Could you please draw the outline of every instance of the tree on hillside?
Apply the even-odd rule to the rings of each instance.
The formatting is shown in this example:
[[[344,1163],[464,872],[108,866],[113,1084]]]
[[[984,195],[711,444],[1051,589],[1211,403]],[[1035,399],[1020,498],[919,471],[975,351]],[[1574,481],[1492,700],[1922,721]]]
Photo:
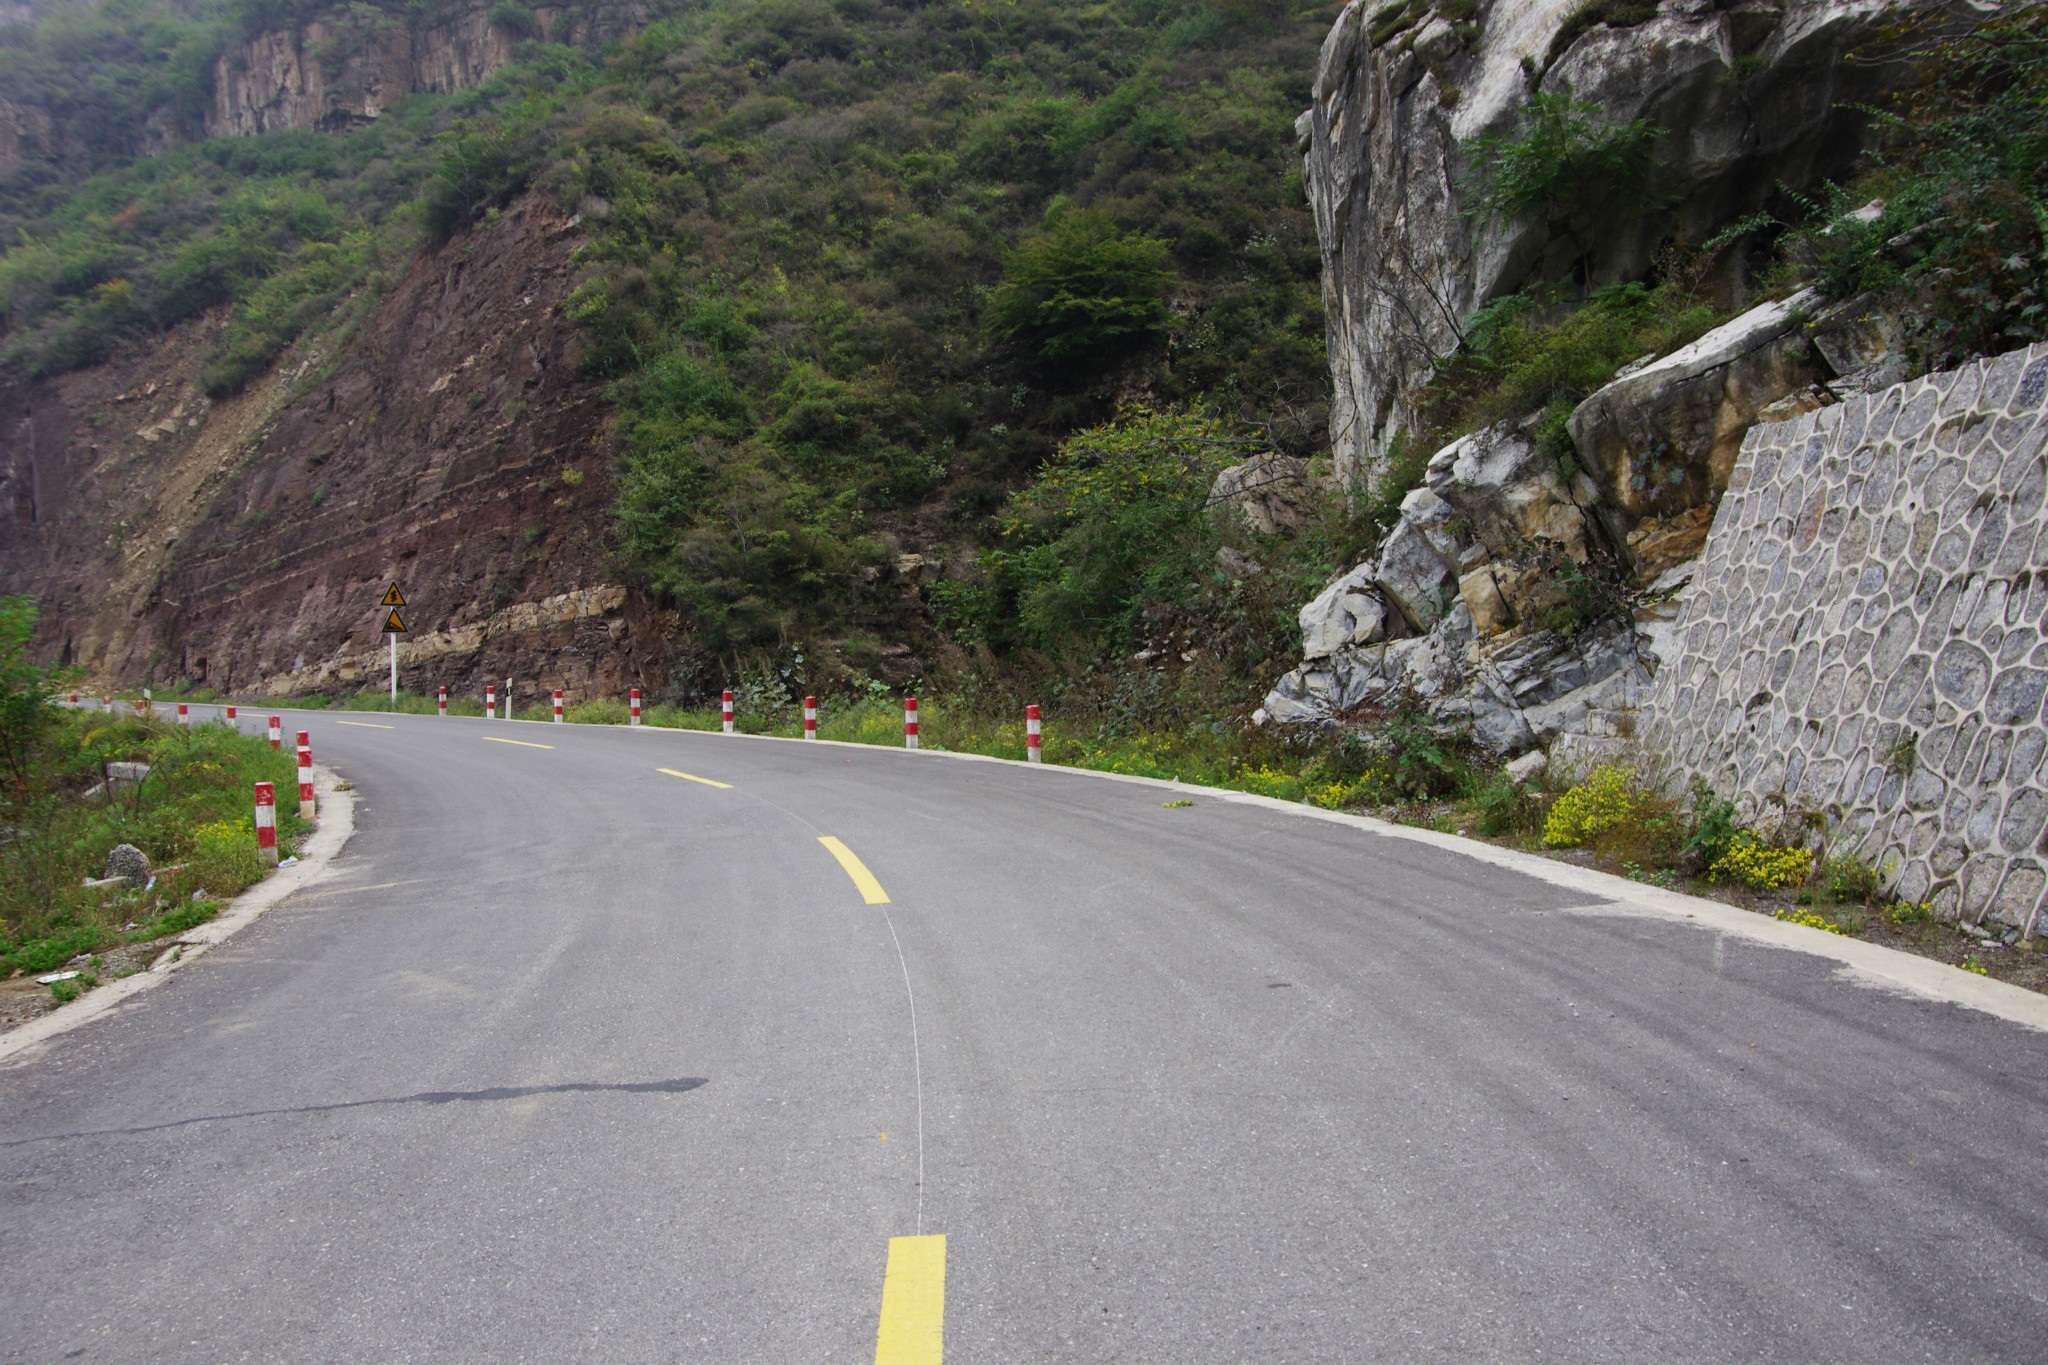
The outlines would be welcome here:
[[[1013,254],[987,312],[992,326],[1002,334],[1029,346],[1042,359],[1059,364],[1079,364],[1156,335],[1166,319],[1164,296],[1169,279],[1167,242],[1123,231],[1102,211],[1058,207],[1048,215],[1040,231]]]

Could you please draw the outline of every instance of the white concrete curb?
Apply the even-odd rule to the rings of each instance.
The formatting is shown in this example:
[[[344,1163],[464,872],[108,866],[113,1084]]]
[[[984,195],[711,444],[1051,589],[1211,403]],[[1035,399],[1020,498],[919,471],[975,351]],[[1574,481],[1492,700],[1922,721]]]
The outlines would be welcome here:
[[[234,899],[216,918],[178,937],[178,956],[150,970],[99,986],[73,1001],[0,1035],[0,1068],[20,1064],[41,1053],[52,1039],[112,1010],[169,979],[170,975],[243,929],[280,901],[326,878],[332,861],[353,834],[353,790],[337,789],[335,772],[316,764],[314,770],[321,811],[315,831],[303,842],[296,865],[272,873]]]

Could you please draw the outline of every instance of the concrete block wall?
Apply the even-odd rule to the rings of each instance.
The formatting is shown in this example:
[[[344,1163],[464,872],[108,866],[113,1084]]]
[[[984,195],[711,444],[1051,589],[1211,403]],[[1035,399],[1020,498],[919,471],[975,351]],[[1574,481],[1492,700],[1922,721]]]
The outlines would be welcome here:
[[[1826,816],[1832,846],[1889,866],[1904,898],[1933,902],[1939,914],[2023,926],[2040,911],[2048,884],[2048,729],[2042,718],[2048,683],[2048,457],[2048,344],[1907,383],[1748,433],[1676,624],[1680,647],[1662,668],[1640,726],[1646,742],[1739,803],[1747,817],[1770,819],[1775,798]]]

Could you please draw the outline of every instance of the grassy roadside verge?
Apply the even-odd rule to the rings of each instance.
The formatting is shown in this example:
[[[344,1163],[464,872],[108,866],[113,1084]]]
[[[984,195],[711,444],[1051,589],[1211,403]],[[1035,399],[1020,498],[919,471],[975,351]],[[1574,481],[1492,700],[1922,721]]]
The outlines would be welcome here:
[[[66,710],[46,704],[40,709],[10,706],[10,720],[30,719],[35,766],[28,779],[10,782],[8,827],[0,851],[0,1025],[39,1011],[50,998],[61,1005],[107,977],[131,974],[151,953],[131,951],[186,932],[214,917],[226,902],[263,876],[253,829],[252,784],[268,780],[278,787],[280,849],[287,855],[310,826],[299,819],[290,797],[295,779],[292,756],[220,723],[181,727],[162,718]],[[109,850],[126,842],[148,857],[153,875],[146,885],[88,886],[102,876]],[[147,766],[138,780],[106,781],[109,763]],[[42,987],[33,978],[63,969],[80,975]]]

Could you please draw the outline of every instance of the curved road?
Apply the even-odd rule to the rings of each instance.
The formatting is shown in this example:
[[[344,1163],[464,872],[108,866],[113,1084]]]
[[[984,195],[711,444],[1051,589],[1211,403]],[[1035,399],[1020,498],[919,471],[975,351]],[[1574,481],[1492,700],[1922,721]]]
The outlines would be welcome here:
[[[328,713],[307,716],[318,755],[358,787],[357,831],[331,873],[156,989],[0,1075],[0,1361],[873,1362],[892,1238],[944,1237],[944,1353],[949,1362],[2038,1361],[2048,1355],[2048,1035],[1955,1006],[1849,984],[1827,960],[1620,908],[1451,850],[1287,811],[1067,772],[864,748],[663,731]],[[926,1362],[939,1290],[906,1241],[885,1359]]]

